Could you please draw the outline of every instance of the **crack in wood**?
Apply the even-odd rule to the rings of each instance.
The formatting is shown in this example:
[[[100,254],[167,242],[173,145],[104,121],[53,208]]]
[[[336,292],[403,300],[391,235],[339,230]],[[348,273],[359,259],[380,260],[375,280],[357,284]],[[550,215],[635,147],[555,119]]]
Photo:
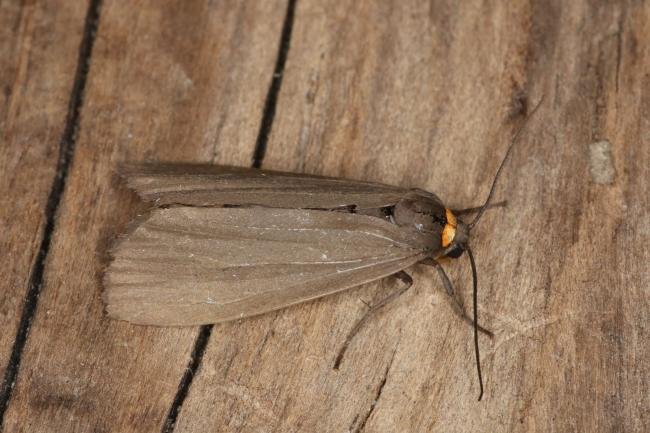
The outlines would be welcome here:
[[[102,0],[92,0],[89,5],[86,16],[82,39],[79,48],[79,54],[74,81],[71,91],[64,129],[61,137],[56,171],[48,197],[44,213],[44,225],[41,243],[30,273],[28,286],[20,321],[9,360],[0,389],[0,429],[1,431],[5,416],[19,372],[22,355],[28,338],[32,320],[35,315],[41,290],[43,285],[45,263],[49,253],[56,222],[56,218],[63,195],[76,143],[76,133],[78,128],[92,52],[99,21]]]
[[[368,411],[366,413],[361,419],[361,421],[358,426],[354,431],[354,433],[361,433],[365,428],[367,422],[373,413],[378,403],[383,391],[385,385],[397,351],[397,346],[394,350],[390,360],[383,374],[373,400]],[[354,425],[356,421],[361,416],[358,413],[353,420],[352,425]]]
[[[162,433],[169,433],[173,431],[181,408],[189,391],[194,377],[200,366],[214,325],[203,325],[195,342],[188,365],[179,384],[177,392],[169,410],[162,429]]]
[[[623,36],[626,14],[626,10],[622,10],[619,16],[616,30],[615,35],[617,41],[616,56],[615,86],[616,93],[620,92],[619,91],[620,79],[619,79],[622,60],[623,42]]]
[[[268,93],[265,102],[263,114],[259,132],[252,159],[252,168],[260,168],[266,152],[268,140],[274,120],[278,97],[282,83],[283,74],[289,50],[292,31],[295,13],[296,0],[289,0],[287,7],[287,11],[282,30],[280,43],[275,67]]]

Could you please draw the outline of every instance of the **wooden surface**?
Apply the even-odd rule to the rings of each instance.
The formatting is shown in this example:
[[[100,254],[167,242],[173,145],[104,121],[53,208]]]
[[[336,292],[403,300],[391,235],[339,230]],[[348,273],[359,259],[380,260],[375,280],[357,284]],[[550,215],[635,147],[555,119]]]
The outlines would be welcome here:
[[[13,343],[17,336],[27,293],[41,274],[44,256],[41,252],[44,237],[53,227],[46,227],[47,215],[53,212],[51,196],[61,167],[60,148],[64,148],[70,135],[67,118],[71,116],[68,104],[75,82],[77,63],[87,6],[81,2],[56,1],[23,3],[13,1],[0,3],[0,195],[2,202],[0,209],[0,331],[0,365],[4,372],[9,364],[15,364],[15,359],[10,361]],[[3,404],[7,388],[3,383],[0,389],[0,408]]]
[[[3,432],[361,432],[568,432],[646,432],[650,427],[648,416],[650,241],[650,50],[650,4],[643,2],[539,2],[497,5],[479,2],[378,2],[298,0],[289,10],[286,2],[148,2],[107,1],[56,9],[48,3],[10,1],[0,7],[0,80],[1,191],[3,195],[1,244],[0,359],[6,382],[0,397]],[[486,394],[478,404],[470,328],[454,315],[434,270],[414,267],[415,286],[369,323],[351,345],[338,372],[331,367],[346,334],[371,304],[390,293],[397,283],[391,279],[281,311],[209,328],[153,328],[112,321],[103,315],[100,280],[108,244],[143,207],[114,175],[120,161],[182,161],[250,165],[254,153],[264,168],[332,175],[424,188],[437,193],[451,208],[478,205],[484,198],[513,130],[543,94],[545,101],[516,148],[497,189],[497,199],[508,199],[508,207],[488,212],[474,232],[472,245],[478,261],[480,314],[484,325],[496,333],[495,339],[481,338]],[[469,301],[470,275],[466,257],[444,264],[465,300]],[[69,164],[58,161],[58,145],[70,150]],[[71,116],[69,106],[77,100],[79,117]],[[265,153],[259,151],[271,126]],[[76,64],[89,65],[87,77]]]

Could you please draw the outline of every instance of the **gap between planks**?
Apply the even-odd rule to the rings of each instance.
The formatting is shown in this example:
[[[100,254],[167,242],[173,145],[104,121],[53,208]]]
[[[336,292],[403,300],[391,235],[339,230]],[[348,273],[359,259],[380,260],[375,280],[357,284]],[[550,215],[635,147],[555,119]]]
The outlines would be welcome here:
[[[37,308],[43,281],[45,263],[50,250],[52,237],[55,229],[57,212],[62,198],[75,148],[77,131],[79,126],[80,114],[84,96],[92,51],[99,23],[102,0],[91,0],[86,15],[75,75],[71,91],[64,128],[60,142],[58,158],[55,174],[45,207],[45,222],[41,242],[30,274],[22,312],[8,363],[0,389],[0,430],[2,430],[4,419],[19,371],[22,356],[29,334],[31,324]]]

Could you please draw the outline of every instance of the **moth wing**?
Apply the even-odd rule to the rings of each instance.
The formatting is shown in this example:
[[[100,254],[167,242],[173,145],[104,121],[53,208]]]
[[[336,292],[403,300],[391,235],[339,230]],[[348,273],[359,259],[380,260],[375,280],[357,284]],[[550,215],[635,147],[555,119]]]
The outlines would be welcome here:
[[[258,206],[282,208],[313,209],[332,209],[351,206],[361,209],[377,208],[394,205],[410,191],[408,189],[376,183],[319,176],[223,166],[180,164],[143,164],[122,166],[121,172],[128,185],[138,193],[143,200],[153,202],[158,205],[181,204],[193,206]]]
[[[113,253],[114,259],[106,271],[104,299],[109,316],[137,323],[166,326],[215,323],[259,314],[330,294],[390,275],[423,259],[427,239],[413,237],[411,233],[380,219],[356,214],[328,211],[267,208],[207,208],[174,207],[156,209],[117,245]]]

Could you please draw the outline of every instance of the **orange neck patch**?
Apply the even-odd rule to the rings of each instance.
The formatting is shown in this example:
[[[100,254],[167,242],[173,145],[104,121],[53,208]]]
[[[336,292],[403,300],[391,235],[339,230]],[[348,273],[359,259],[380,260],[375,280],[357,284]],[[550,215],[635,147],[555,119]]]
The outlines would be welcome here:
[[[456,233],[457,221],[455,216],[449,208],[445,208],[447,222],[444,227],[442,233],[442,247],[445,248],[449,246],[452,242],[454,238]]]

